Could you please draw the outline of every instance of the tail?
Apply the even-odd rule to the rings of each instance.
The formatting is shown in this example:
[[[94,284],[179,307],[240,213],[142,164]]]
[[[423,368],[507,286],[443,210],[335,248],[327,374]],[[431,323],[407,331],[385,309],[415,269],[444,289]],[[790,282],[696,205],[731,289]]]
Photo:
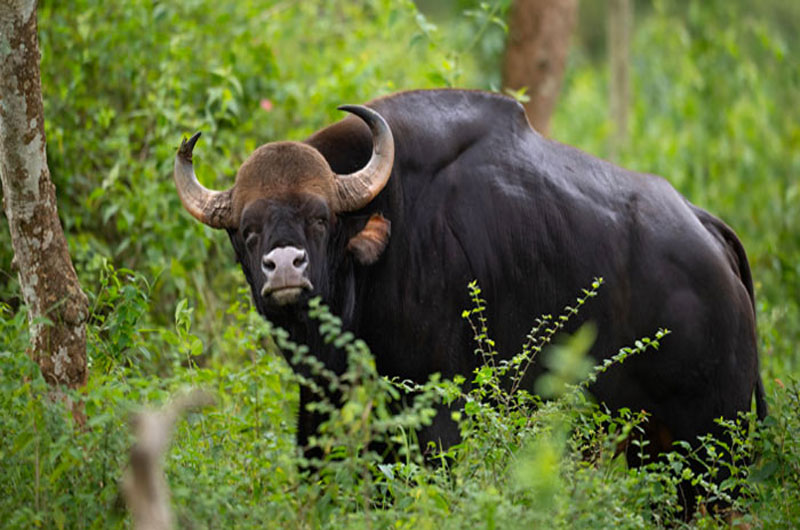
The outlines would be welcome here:
[[[757,378],[757,382],[755,392],[756,408],[757,416],[759,421],[763,421],[768,414],[768,408],[766,400],[765,391],[762,379],[759,374]]]
[[[699,220],[711,234],[715,236],[725,247],[727,256],[732,268],[739,278],[748,293],[753,311],[754,323],[756,317],[754,291],[751,272],[745,251],[738,237],[733,230],[722,221],[704,210],[690,204],[690,206]],[[768,415],[768,410],[763,382],[760,373],[758,355],[756,361],[756,386],[755,391],[756,411],[759,421],[763,420]]]

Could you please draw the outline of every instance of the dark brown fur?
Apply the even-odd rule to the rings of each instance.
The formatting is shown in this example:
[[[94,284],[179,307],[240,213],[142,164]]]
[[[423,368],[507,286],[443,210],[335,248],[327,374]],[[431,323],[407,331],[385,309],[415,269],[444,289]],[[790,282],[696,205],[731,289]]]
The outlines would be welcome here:
[[[239,220],[245,207],[252,202],[261,198],[275,197],[300,192],[316,194],[330,203],[335,196],[335,176],[324,157],[315,149],[303,143],[295,142],[276,142],[264,145],[255,150],[239,169],[233,193],[233,218]]]

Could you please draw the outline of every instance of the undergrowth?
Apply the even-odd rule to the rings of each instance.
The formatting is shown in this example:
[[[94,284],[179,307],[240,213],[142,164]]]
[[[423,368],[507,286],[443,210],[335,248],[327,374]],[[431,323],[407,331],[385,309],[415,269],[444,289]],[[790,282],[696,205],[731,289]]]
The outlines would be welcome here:
[[[796,415],[800,386],[794,381],[772,397],[772,408],[785,413],[770,417],[760,430],[744,427],[753,416],[725,423],[732,445],[707,437],[698,446],[637,468],[629,468],[617,448],[627,440],[637,440],[647,415],[640,411],[610,411],[592,402],[586,390],[603,371],[633,355],[652,355],[669,331],[660,330],[595,367],[587,355],[595,334],[587,324],[569,338],[557,332],[593,298],[603,282],[599,279],[559,315],[538,317],[520,353],[507,359],[495,350],[478,285],[469,286],[474,306],[463,314],[475,333],[476,354],[484,361],[475,372],[446,382],[435,375],[423,385],[380,377],[366,344],[340,328],[342,323],[316,299],[310,305],[310,316],[318,321],[324,337],[347,353],[349,369],[340,377],[326,371],[303,345],[293,344],[285,332],[265,322],[250,309],[246,291],[240,293],[239,329],[226,331],[241,338],[245,353],[239,367],[200,362],[191,327],[191,309],[184,306],[164,344],[175,349],[174,375],[159,379],[139,373],[128,361],[142,336],[153,338],[123,306],[106,307],[97,296],[92,333],[98,343],[91,360],[106,371],[91,378],[89,386],[68,396],[83,403],[89,420],[85,428],[77,427],[61,402],[52,400],[35,364],[12,349],[25,341],[25,319],[3,320],[1,408],[4,412],[0,451],[3,464],[0,488],[13,493],[0,499],[0,512],[9,528],[109,528],[128,524],[116,489],[131,441],[126,421],[141,404],[159,404],[188,386],[206,388],[217,395],[217,405],[180,423],[167,460],[167,473],[180,526],[198,528],[283,526],[300,528],[333,527],[461,528],[471,525],[502,528],[526,526],[555,528],[724,526],[724,516],[705,509],[719,500],[732,502],[744,521],[768,524],[795,520],[797,507],[800,418]],[[323,456],[309,463],[293,440],[297,385],[314,383],[291,372],[272,344],[276,344],[311,366],[315,381],[325,381],[342,399],[332,404],[320,388],[318,408],[330,416],[311,443]],[[461,431],[462,443],[430,456],[430,449],[417,446],[415,430],[431,421],[436,404],[447,404]],[[106,268],[106,297],[146,298],[147,283],[130,272]],[[680,483],[689,479],[700,489],[699,510],[691,523],[685,523],[677,495]],[[522,383],[533,362],[545,362],[549,371],[531,388]],[[731,477],[721,483],[714,478],[723,467]],[[697,459],[707,463],[702,472],[691,471]],[[393,448],[389,460],[376,447]],[[747,465],[754,453],[760,455],[755,467]],[[128,336],[129,343],[114,339],[115,333]],[[733,459],[714,458],[729,451]],[[112,321],[122,328],[110,333]]]

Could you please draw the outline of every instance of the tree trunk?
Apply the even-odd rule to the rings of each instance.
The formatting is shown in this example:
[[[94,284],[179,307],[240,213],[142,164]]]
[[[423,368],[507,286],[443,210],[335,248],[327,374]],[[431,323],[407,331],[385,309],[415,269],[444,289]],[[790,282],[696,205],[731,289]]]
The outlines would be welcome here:
[[[632,23],[632,9],[630,0],[610,0],[608,15],[608,33],[610,72],[610,112],[614,127],[611,149],[612,159],[616,158],[620,149],[627,143],[628,123],[628,113],[630,96],[629,79],[629,50],[630,34]]]
[[[3,209],[8,220],[22,294],[29,311],[31,346],[29,353],[39,365],[46,382],[55,385],[66,385],[73,388],[84,385],[87,377],[85,323],[88,312],[88,300],[81,288],[69,256],[67,244],[57,212],[55,189],[51,181],[46,161],[44,123],[39,66],[40,57],[37,33],[36,0],[4,0],[0,12],[0,175],[3,193]]]
[[[576,22],[577,8],[577,0],[514,0],[509,17],[509,33],[503,67],[503,86],[516,90],[527,87],[530,100],[524,104],[529,120],[535,129],[546,135],[549,131],[549,122],[557,100],[565,68],[570,38]]]

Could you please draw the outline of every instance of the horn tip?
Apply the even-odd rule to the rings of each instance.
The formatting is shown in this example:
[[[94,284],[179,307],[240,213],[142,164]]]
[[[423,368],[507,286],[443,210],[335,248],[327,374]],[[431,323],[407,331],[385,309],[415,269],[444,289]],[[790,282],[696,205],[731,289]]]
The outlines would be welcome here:
[[[371,110],[362,105],[348,104],[344,104],[337,107],[337,110],[345,111],[353,114],[360,115],[365,111],[369,112]]]
[[[386,126],[385,121],[379,113],[373,109],[365,105],[349,104],[337,106],[337,109],[348,112],[360,118],[367,123],[370,128],[374,130],[375,127],[379,127],[383,128]]]
[[[188,139],[188,140],[184,137],[178,151],[178,155],[187,160],[191,161],[192,157],[192,153],[193,149],[202,133],[198,131]]]

